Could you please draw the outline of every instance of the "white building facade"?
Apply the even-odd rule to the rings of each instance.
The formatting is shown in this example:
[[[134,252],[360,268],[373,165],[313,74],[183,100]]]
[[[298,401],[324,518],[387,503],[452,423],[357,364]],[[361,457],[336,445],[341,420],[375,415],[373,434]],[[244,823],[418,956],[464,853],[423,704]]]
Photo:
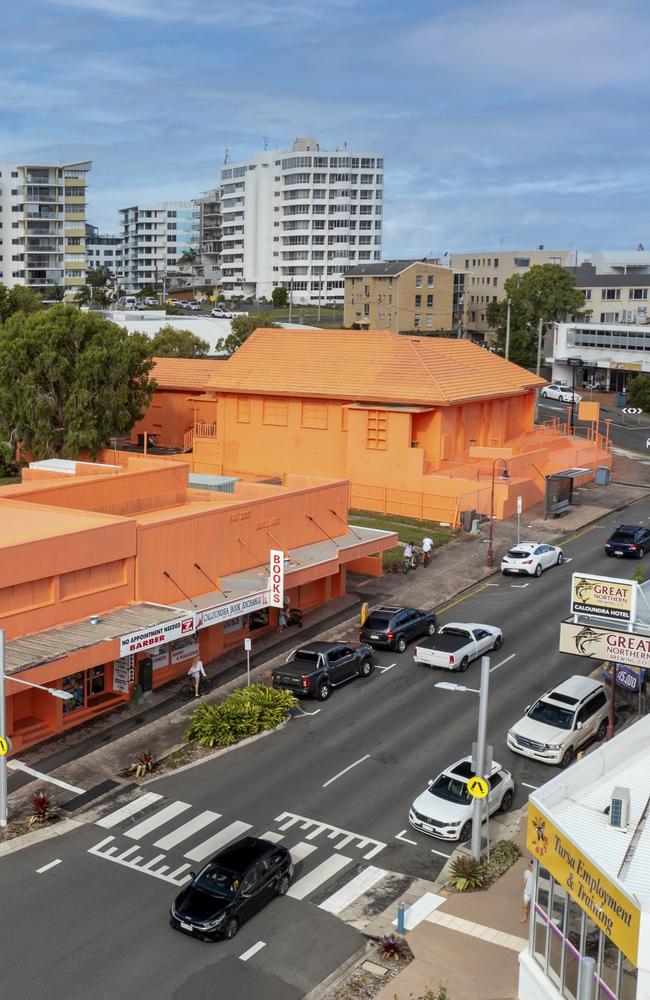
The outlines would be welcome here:
[[[180,201],[141,206],[134,206],[120,210],[121,237],[123,242],[121,271],[118,277],[120,286],[129,294],[136,294],[149,286],[167,288],[178,271],[178,262],[185,252],[199,250],[199,222],[194,204],[190,201]]]
[[[256,153],[251,160],[225,165],[221,172],[222,248],[223,289],[226,297],[239,296],[270,299],[274,288],[282,286],[289,290],[295,303],[344,302],[344,271],[355,264],[382,259],[384,157],[345,149],[322,151],[313,138],[296,139],[291,150],[272,150]]]
[[[86,176],[92,165],[90,161],[66,164],[22,164],[0,163],[0,281],[8,287],[24,284],[50,299],[73,296],[85,282],[86,268],[85,242],[86,194]]]
[[[97,227],[86,224],[86,255],[88,271],[104,267],[111,275],[116,277],[122,270],[122,253],[123,241],[120,236],[100,234]]]
[[[622,392],[630,378],[641,373],[650,374],[650,325],[641,324],[601,323],[590,323],[586,319],[573,322],[555,324],[552,333],[552,355],[546,360],[552,367],[552,381],[572,385],[574,364],[578,359],[593,369],[589,371],[589,381],[594,380],[605,390]],[[576,389],[582,388],[582,381],[577,376]]]

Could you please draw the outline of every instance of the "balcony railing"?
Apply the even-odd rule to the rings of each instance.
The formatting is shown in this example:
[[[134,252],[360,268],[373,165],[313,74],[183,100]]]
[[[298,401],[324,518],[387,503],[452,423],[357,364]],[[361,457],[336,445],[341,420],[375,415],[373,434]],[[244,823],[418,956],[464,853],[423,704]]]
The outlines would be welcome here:
[[[194,438],[206,438],[211,439],[216,438],[217,427],[216,422],[206,422],[200,421],[195,424],[194,431]]]

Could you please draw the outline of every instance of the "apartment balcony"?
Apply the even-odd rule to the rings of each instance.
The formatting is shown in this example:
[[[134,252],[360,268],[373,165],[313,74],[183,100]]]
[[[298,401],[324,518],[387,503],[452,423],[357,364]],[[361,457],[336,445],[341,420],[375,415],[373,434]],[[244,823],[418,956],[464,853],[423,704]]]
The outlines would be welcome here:
[[[33,220],[62,220],[62,213],[50,210],[33,210],[27,209],[25,215],[28,221]]]
[[[59,259],[52,259],[52,255],[45,254],[45,255],[31,252],[27,254],[26,261],[28,269],[33,269],[50,268],[54,265],[58,265],[63,262]],[[59,254],[55,256],[62,256]]]
[[[41,240],[28,239],[25,248],[27,253],[61,253],[61,247],[59,243],[46,240],[41,241]]]
[[[38,185],[51,186],[56,180],[56,176],[51,178],[49,171],[41,173],[27,173],[25,178],[28,185]]]

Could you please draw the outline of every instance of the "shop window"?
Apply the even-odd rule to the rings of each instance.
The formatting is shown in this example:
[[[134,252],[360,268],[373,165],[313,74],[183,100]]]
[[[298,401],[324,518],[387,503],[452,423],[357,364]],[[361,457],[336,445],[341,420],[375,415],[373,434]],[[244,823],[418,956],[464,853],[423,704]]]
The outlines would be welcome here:
[[[237,397],[237,422],[242,423],[250,423],[250,397],[244,396]]]
[[[327,429],[327,403],[318,401],[304,401],[302,404],[302,428]]]
[[[85,707],[85,672],[81,671],[64,677],[62,681],[62,689],[73,697],[63,702],[63,710],[64,714],[69,714],[81,708]]]
[[[638,975],[637,970],[627,958],[623,957],[621,965],[621,974],[619,994],[620,1000],[634,1000],[637,996],[637,979]]]
[[[565,950],[564,945],[564,937],[567,903],[567,892],[557,883],[553,883],[549,929],[548,961],[547,974],[555,986],[561,990]]]
[[[104,693],[106,680],[105,671],[105,665],[100,665],[86,670],[86,703],[91,703],[93,698]]]
[[[0,616],[43,606],[52,602],[51,579],[36,580],[10,586],[0,589]]]
[[[86,567],[63,574],[59,576],[60,599],[64,600],[87,594],[96,593],[123,584],[125,580],[125,560],[116,560],[115,561],[94,566]]]
[[[267,425],[283,426],[287,426],[288,422],[288,404],[286,399],[263,399],[263,423]]]
[[[584,913],[575,901],[569,898],[568,904],[564,964],[564,978],[563,995],[569,1000],[577,1000],[578,992],[578,977]]]
[[[387,415],[386,411],[370,410],[367,413],[367,431],[366,448],[373,450],[387,450]]]

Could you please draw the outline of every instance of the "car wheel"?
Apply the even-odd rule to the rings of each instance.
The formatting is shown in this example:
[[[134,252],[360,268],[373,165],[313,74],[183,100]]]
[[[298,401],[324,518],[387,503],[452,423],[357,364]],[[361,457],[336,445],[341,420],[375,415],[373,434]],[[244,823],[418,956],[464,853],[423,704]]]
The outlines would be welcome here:
[[[609,557],[613,557],[614,554],[612,552],[606,551],[606,555]]]
[[[324,702],[329,698],[330,694],[330,688],[327,682],[324,681],[319,684],[317,691],[317,700]]]
[[[436,632],[436,627],[435,623],[430,623],[427,630],[429,636],[433,636]]]
[[[224,936],[226,940],[230,940],[235,937],[239,929],[239,922],[236,917],[230,917],[227,921],[224,928]]]
[[[466,672],[469,666],[469,661],[468,657],[464,657],[461,661],[459,668],[458,667],[459,672]]]
[[[564,561],[564,557],[562,552],[560,551],[558,555],[556,562],[557,567],[558,566],[562,565]]]
[[[643,547],[639,547],[637,554],[637,558],[640,559],[645,555],[645,551]]]
[[[541,395],[544,399],[548,398],[548,395],[546,391],[542,391]]]
[[[462,827],[459,836],[459,841],[465,841],[470,839],[472,831],[472,821],[467,821]]]
[[[504,569],[502,569],[502,575],[506,576],[510,575],[508,570]]]
[[[534,574],[536,577],[540,577],[542,573],[542,568],[541,563],[537,563],[536,568],[535,566]]]
[[[359,676],[366,678],[371,674],[373,667],[372,661],[369,659],[364,659],[361,664]]]
[[[290,877],[285,874],[279,879],[276,889],[276,895],[280,897],[285,896],[289,888],[290,884]]]
[[[603,740],[607,734],[608,724],[606,720],[602,720],[597,730],[596,734],[596,738],[599,742]]]
[[[500,649],[503,641],[503,639],[501,635],[499,635],[495,638],[494,643],[492,649],[496,651],[496,650]]]
[[[505,791],[505,793],[501,801],[500,808],[500,812],[507,812],[511,807],[513,799],[513,794],[511,790]]]
[[[569,747],[565,752],[561,760],[560,765],[564,770],[571,765],[575,759],[576,754],[574,747]]]
[[[400,637],[396,642],[395,647],[396,651],[401,654],[406,650],[407,646],[406,641],[404,637]]]

